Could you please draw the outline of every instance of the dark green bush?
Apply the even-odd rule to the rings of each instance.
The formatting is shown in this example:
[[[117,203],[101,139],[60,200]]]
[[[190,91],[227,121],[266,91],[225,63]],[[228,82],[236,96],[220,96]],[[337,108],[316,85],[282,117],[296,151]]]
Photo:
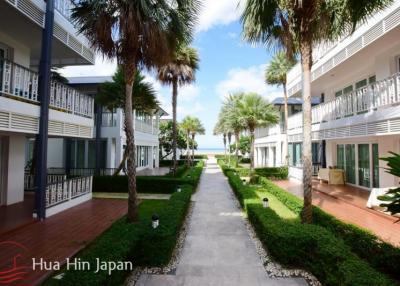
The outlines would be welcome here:
[[[279,262],[292,267],[299,267],[309,270],[325,285],[394,285],[395,283],[383,274],[376,271],[371,266],[388,273],[372,264],[370,260],[363,261],[352,252],[353,248],[346,239],[322,226],[314,225],[303,225],[296,221],[282,220],[272,209],[264,209],[259,198],[252,187],[244,184],[235,172],[220,161],[221,167],[228,178],[229,182],[241,205],[247,211],[249,219],[255,228],[258,235],[269,251]],[[265,188],[297,214],[301,211],[302,203],[298,198],[281,190],[268,180],[264,178],[258,178]]]
[[[208,156],[204,154],[196,154],[198,155],[194,155],[194,159],[200,160],[201,159],[208,159]],[[183,160],[185,160],[187,157],[187,155],[180,155],[180,159]],[[189,157],[192,158],[192,156]]]
[[[136,181],[137,185],[137,189],[139,193],[161,193],[166,194],[173,193],[178,185],[189,184],[196,187],[200,178],[204,163],[203,161],[199,161],[196,166],[183,172],[184,176],[182,177],[156,176],[138,176]],[[127,176],[93,176],[93,192],[99,192],[122,193],[128,192],[128,180]]]
[[[273,179],[287,179],[288,177],[288,168],[286,167],[267,167],[263,168],[257,168],[255,169],[255,173],[260,176]]]
[[[160,160],[159,162],[159,166],[162,167],[171,167],[173,163],[173,161],[171,160]],[[177,162],[178,166],[182,166],[186,164],[186,160],[177,160]]]
[[[116,222],[107,230],[76,256],[83,261],[87,261],[95,268],[97,257],[102,261],[130,261],[136,266],[141,266],[158,267],[165,266],[170,261],[182,224],[184,220],[190,203],[190,199],[193,192],[193,186],[182,186],[182,191],[179,193],[174,193],[168,201],[153,201],[155,200],[143,201],[139,206],[139,221],[133,224],[127,222],[126,217],[122,218]],[[95,273],[93,267],[90,271],[68,270],[64,269],[65,275],[62,280],[49,279],[43,284],[48,285],[65,285],[69,286],[82,285],[94,286],[101,285],[123,285],[125,279],[129,272],[125,271],[113,271],[111,275],[104,271]],[[154,212],[158,214],[160,221],[160,226],[156,229],[151,228],[151,217]]]
[[[361,258],[366,260],[373,267],[380,271],[388,274],[397,280],[400,280],[400,264],[397,262],[400,261],[400,249],[382,241],[377,237],[371,233],[354,225],[348,224],[341,221],[317,207],[313,207],[313,223],[326,228],[338,237],[342,238],[348,246],[350,246],[351,250]],[[302,200],[280,188],[270,181],[264,178],[263,177],[260,181],[266,189],[269,192],[275,196],[290,209],[295,213],[300,214],[303,204]]]
[[[252,163],[251,162],[251,159],[249,158],[240,158],[239,163],[248,164]]]

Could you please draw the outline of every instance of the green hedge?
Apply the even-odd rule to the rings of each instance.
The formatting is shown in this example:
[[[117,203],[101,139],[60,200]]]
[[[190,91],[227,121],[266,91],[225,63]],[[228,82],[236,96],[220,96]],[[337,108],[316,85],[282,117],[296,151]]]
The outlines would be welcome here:
[[[184,171],[184,177],[155,176],[138,176],[136,179],[137,189],[139,193],[161,193],[166,194],[173,193],[178,185],[189,184],[196,187],[200,178],[204,163],[203,161],[199,161],[196,166]],[[128,176],[93,176],[93,192],[99,192],[122,193],[128,192]]]
[[[228,179],[231,186],[243,208],[247,211],[249,219],[255,228],[259,237],[277,261],[288,266],[305,268],[311,272],[325,285],[395,285],[394,281],[376,270],[370,265],[355,255],[345,239],[323,227],[316,225],[303,225],[296,221],[282,220],[272,209],[264,209],[260,199],[255,193],[255,187],[244,185],[238,176],[230,169],[220,161],[221,166]],[[288,196],[283,196],[280,191],[277,198],[298,214],[299,206]],[[266,179],[260,178],[265,187],[271,194],[276,195],[276,190],[271,192],[268,184],[273,184]]]
[[[259,176],[274,179],[287,179],[288,177],[288,168],[286,167],[267,167],[263,168],[257,168],[255,169],[255,173]]]
[[[204,159],[208,159],[208,156],[204,154],[196,154],[198,155],[194,155],[194,159],[200,160]],[[180,159],[182,160],[186,160],[187,156],[188,155],[180,155]],[[191,154],[190,157],[191,158],[192,158]]]
[[[95,268],[97,257],[102,261],[130,261],[136,266],[161,267],[167,265],[171,258],[181,226],[185,218],[193,191],[193,186],[183,186],[181,193],[174,193],[168,201],[153,201],[155,200],[143,201],[139,206],[139,222],[132,224],[127,222],[126,217],[122,218],[116,222],[107,230],[76,256],[83,261],[87,261]],[[104,271],[95,274],[93,267],[90,271],[66,270],[65,268],[60,272],[66,272],[62,280],[49,279],[43,284],[48,285],[91,285],[95,286],[100,285],[122,285],[130,271],[113,271],[111,275]],[[160,219],[160,226],[156,229],[151,228],[151,216],[156,211]]]
[[[173,161],[168,159],[169,160],[160,160],[159,162],[159,166],[162,167],[171,167]],[[177,160],[178,167],[179,166],[185,165],[186,160]]]
[[[382,241],[376,236],[369,232],[354,225],[348,224],[341,221],[317,207],[313,207],[313,223],[317,225],[322,226],[329,230],[336,235],[344,240],[351,248],[353,252],[370,263],[375,268],[390,275],[397,280],[400,280],[400,249]],[[290,209],[300,215],[303,203],[301,199],[291,194],[280,188],[267,179],[263,179],[259,182],[265,186],[268,191],[274,195]]]

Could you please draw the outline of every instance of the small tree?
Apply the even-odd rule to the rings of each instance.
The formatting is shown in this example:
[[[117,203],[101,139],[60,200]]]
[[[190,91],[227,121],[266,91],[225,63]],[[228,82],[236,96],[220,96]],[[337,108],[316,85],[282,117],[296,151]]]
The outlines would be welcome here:
[[[192,145],[192,166],[194,161],[194,157],[195,143],[196,143],[195,138],[196,135],[204,135],[205,133],[205,129],[201,122],[198,118],[194,118],[194,123],[193,128],[191,131],[191,136],[192,136],[191,140],[193,144]]]
[[[164,158],[172,154],[172,145],[173,137],[172,132],[173,134],[173,125],[172,121],[164,121],[160,123],[159,128],[159,143],[160,149],[159,147],[160,152],[164,151],[165,155],[160,154],[160,158]],[[186,140],[184,132],[182,129],[178,128],[177,137],[177,148],[181,150],[186,148]]]
[[[382,207],[386,207],[387,211],[391,213],[391,215],[399,214],[400,212],[400,187],[390,189],[386,195],[380,196],[377,198],[380,200],[388,202],[380,205]],[[393,175],[393,176],[400,177],[400,154],[397,154],[393,152],[389,153],[393,156],[385,158],[381,158],[381,160],[386,161],[388,167],[386,168],[386,172]]]
[[[186,116],[179,125],[181,129],[185,132],[186,140],[186,163],[188,167],[190,164],[190,137],[191,133],[195,130],[196,126],[196,118],[195,118],[191,116]]]

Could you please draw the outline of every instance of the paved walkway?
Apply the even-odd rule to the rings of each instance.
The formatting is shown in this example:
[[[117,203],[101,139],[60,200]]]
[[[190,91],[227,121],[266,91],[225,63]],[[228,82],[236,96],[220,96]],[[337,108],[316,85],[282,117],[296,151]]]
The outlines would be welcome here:
[[[343,195],[336,197],[337,193],[333,196],[320,191],[313,190],[313,204],[319,207],[343,221],[354,224],[369,230],[377,235],[383,240],[400,247],[400,223],[394,223],[399,219],[368,208],[360,204],[361,199],[349,201],[346,201]],[[275,184],[287,190],[291,193],[301,198],[303,195],[303,190],[301,182],[291,179],[292,180],[276,181]]]
[[[235,199],[226,179],[217,165],[215,159],[213,158],[208,160],[206,169],[203,173],[198,190],[196,194],[193,212],[189,225],[189,230],[185,242],[181,258],[174,275],[142,275],[137,284],[143,286],[168,286],[173,285],[196,286],[222,286],[285,285],[307,285],[304,279],[298,278],[277,279],[269,278],[266,273],[245,225],[241,210],[237,208]]]

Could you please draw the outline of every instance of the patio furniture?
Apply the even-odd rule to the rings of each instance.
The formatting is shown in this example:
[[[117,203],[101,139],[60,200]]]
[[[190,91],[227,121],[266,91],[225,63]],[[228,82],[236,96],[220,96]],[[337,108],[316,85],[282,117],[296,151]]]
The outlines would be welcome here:
[[[384,211],[385,209],[384,207],[380,207],[380,204],[385,203],[385,202],[378,199],[378,197],[384,195],[388,192],[390,188],[373,188],[371,191],[369,198],[366,205],[368,208]]]
[[[335,169],[321,168],[318,172],[318,180],[320,180],[320,182],[325,181],[332,185],[341,185],[345,184],[345,182],[344,171],[340,169]]]

